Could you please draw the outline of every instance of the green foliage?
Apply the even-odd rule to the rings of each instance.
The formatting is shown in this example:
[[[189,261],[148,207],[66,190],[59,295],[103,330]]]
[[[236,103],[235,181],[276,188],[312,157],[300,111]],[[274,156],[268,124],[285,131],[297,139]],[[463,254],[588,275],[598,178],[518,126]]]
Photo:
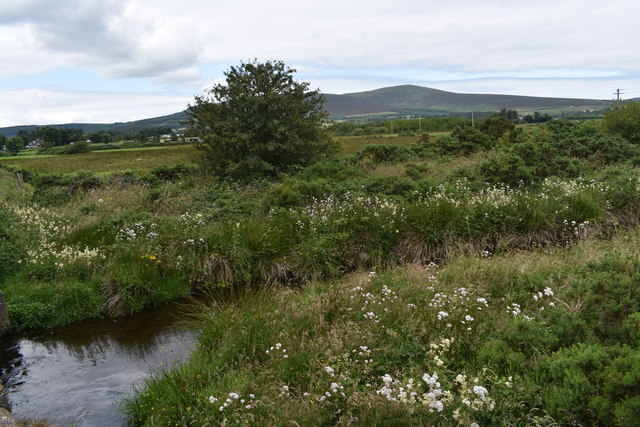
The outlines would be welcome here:
[[[102,297],[99,284],[95,281],[80,280],[69,278],[63,281],[34,282],[33,280],[25,281],[18,281],[5,285],[4,291],[7,302],[10,320],[13,327],[17,329],[49,327],[54,327],[89,318],[98,317],[102,315]]]
[[[479,130],[487,135],[497,139],[503,137],[507,133],[510,135],[507,138],[512,142],[515,140],[515,134],[516,130],[513,121],[501,116],[491,116],[483,120],[479,125]]]
[[[566,121],[555,120],[544,125],[543,129],[528,135],[520,135],[513,144],[501,146],[497,156],[483,164],[480,169],[485,179],[490,182],[501,182],[514,185],[520,182],[527,184],[537,184],[543,179],[550,176],[572,177],[587,176],[591,173],[590,165],[598,169],[611,164],[629,159],[639,154],[638,147],[625,141],[617,136],[607,135],[589,123],[579,125]]]
[[[396,145],[368,145],[356,154],[356,159],[365,164],[377,164],[387,162],[398,162],[403,161],[412,156],[413,152],[407,147]]]
[[[17,270],[20,262],[26,257],[25,237],[21,235],[20,230],[15,226],[16,217],[8,207],[0,203],[0,283],[2,283],[9,275]]]
[[[469,155],[476,152],[489,149],[494,147],[497,141],[496,139],[482,132],[476,128],[467,126],[461,127],[459,126],[454,128],[450,135],[443,135],[435,139],[421,137],[412,148],[418,154],[424,157],[428,157],[433,154],[442,155]]]
[[[331,131],[335,136],[389,134],[393,132],[405,132],[409,131],[418,132],[443,132],[450,131],[459,126],[470,126],[471,122],[469,119],[456,117],[423,117],[421,118],[380,121],[379,120],[363,123],[355,123],[346,121],[331,124]]]
[[[25,143],[23,139],[19,136],[15,136],[6,140],[5,144],[4,144],[7,150],[11,153],[16,153],[21,150],[25,148]]]
[[[33,198],[34,202],[47,206],[53,206],[62,204],[70,201],[73,196],[81,192],[102,187],[104,184],[103,180],[91,172],[81,171],[71,175],[49,174],[29,174],[29,180],[35,188]]]
[[[615,105],[610,111],[606,113],[602,123],[604,128],[607,132],[619,135],[634,144],[640,144],[640,102],[630,101],[625,103]]]
[[[553,120],[552,116],[546,113],[541,113],[536,111],[532,114],[534,115],[529,114],[524,116],[521,120],[525,123],[542,123],[547,122]]]
[[[570,294],[581,295],[584,305],[581,311],[583,318],[598,337],[603,341],[621,343],[625,342],[625,332],[624,321],[631,315],[640,312],[640,261],[622,258],[619,254],[612,254],[598,262],[589,264],[585,269],[580,280],[575,282]]]
[[[68,146],[65,151],[65,154],[78,154],[87,153],[90,151],[90,147],[88,142],[86,141],[77,141],[68,145]]]
[[[60,146],[68,144],[75,141],[79,141],[84,139],[84,131],[80,129],[61,127],[46,126],[42,127],[37,127],[31,131],[27,130],[22,130],[17,133],[26,142],[39,141],[48,146]]]
[[[119,249],[107,267],[107,276],[104,291],[105,301],[104,309],[106,314],[112,316],[129,315],[151,305],[156,305],[176,297],[188,295],[189,286],[180,270],[167,268],[167,260],[159,258],[159,254],[149,253],[144,245],[129,244]]]
[[[599,345],[578,345],[559,351],[542,361],[541,367],[548,377],[543,379],[549,382],[549,386],[543,392],[544,405],[553,417],[567,422],[624,426],[637,425],[640,407],[635,391],[640,387],[640,351],[626,347],[616,347],[608,349]]]
[[[208,92],[208,96],[198,96],[188,110],[190,127],[204,140],[198,146],[203,152],[207,167],[218,176],[244,180],[262,176],[273,176],[296,167],[308,165],[332,152],[334,146],[323,124],[326,114],[322,109],[324,98],[316,91],[310,91],[308,83],[295,81],[293,75],[295,70],[288,68],[280,61],[268,61],[264,63],[254,61],[231,67],[225,74],[226,84],[216,84]]]
[[[181,164],[177,164],[176,166],[170,167],[164,165],[158,166],[151,170],[151,174],[160,179],[167,181],[175,181],[189,173],[189,169],[185,165]]]

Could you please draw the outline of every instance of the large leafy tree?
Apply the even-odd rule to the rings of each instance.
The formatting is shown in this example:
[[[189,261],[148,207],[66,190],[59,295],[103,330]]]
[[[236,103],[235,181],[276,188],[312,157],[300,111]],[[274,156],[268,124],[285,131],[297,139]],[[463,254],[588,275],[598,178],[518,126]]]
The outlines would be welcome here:
[[[216,175],[237,179],[249,179],[261,176],[272,176],[295,167],[310,164],[330,153],[334,146],[324,125],[327,114],[323,109],[324,98],[318,91],[310,90],[308,82],[299,82],[294,79],[295,70],[287,67],[280,61],[269,61],[262,63],[255,61],[233,66],[225,72],[226,84],[216,84],[203,96],[195,96],[195,104],[188,107],[189,125],[199,138],[198,147],[203,151],[206,164]]]

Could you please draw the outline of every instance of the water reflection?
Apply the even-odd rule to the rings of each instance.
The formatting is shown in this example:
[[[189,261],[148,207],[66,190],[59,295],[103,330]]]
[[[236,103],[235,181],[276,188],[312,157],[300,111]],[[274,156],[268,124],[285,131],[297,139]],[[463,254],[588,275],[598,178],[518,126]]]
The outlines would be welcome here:
[[[125,420],[118,407],[131,392],[133,385],[141,383],[142,377],[186,358],[194,343],[194,332],[181,328],[176,315],[185,310],[185,306],[174,305],[139,314],[127,319],[91,321],[54,330],[18,336],[7,336],[0,344],[0,361],[2,369],[2,378],[7,391],[6,398],[15,416],[42,419],[57,425],[115,426],[124,424]]]

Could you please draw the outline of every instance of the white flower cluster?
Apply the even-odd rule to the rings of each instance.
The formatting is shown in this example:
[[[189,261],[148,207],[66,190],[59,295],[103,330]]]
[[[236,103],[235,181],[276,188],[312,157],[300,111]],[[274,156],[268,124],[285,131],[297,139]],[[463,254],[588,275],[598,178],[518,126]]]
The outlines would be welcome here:
[[[281,343],[276,343],[276,344],[265,351],[266,354],[277,355],[281,355],[282,358],[287,359],[288,357],[287,350],[283,347]]]
[[[533,298],[535,302],[544,302],[545,297],[546,299],[554,297],[554,293],[550,287],[545,287],[544,290],[533,294]],[[551,301],[548,304],[549,307],[553,307],[555,306],[555,302]],[[545,307],[544,306],[540,306],[538,311],[543,311]]]
[[[380,226],[385,229],[397,231],[397,223],[403,219],[405,210],[392,200],[376,197],[363,197],[347,193],[339,197],[329,195],[322,199],[314,199],[310,205],[302,209],[291,209],[291,212],[296,212],[302,218],[296,222],[301,229],[307,229],[314,232],[327,226],[331,226],[341,219],[351,220],[356,219],[363,221],[372,220],[379,220]]]
[[[140,238],[146,238],[153,239],[158,237],[158,234],[156,230],[156,224],[154,223],[150,224],[148,228],[141,222],[138,222],[130,227],[124,227],[120,229],[116,235],[116,239],[122,241],[131,241]]]
[[[33,206],[22,207],[16,206],[10,206],[17,218],[17,220],[21,225],[38,234],[41,242],[50,242],[68,232],[70,228],[69,221],[64,221],[57,217],[55,213],[45,208],[41,208]]]
[[[553,195],[563,197],[570,196],[581,193],[587,190],[595,189],[601,192],[605,192],[609,190],[605,184],[592,180],[577,179],[571,180],[563,179],[556,177],[545,178],[542,184],[542,190],[541,194],[547,197]]]
[[[205,225],[204,216],[202,213],[197,213],[193,214],[186,212],[179,216],[180,223],[184,226],[190,227],[203,226]]]
[[[495,401],[489,397],[489,393],[486,388],[478,384],[480,380],[477,377],[473,379],[472,384],[468,383],[466,375],[458,374],[455,379],[458,386],[462,404],[471,409],[472,410],[493,410],[495,407]],[[456,413],[454,410],[454,418],[456,418]]]
[[[28,251],[28,261],[32,264],[41,264],[47,260],[52,258],[55,259],[54,265],[58,268],[62,268],[66,265],[75,261],[83,261],[90,265],[92,261],[97,258],[104,258],[97,248],[92,248],[86,247],[82,249],[70,246],[64,246],[60,249],[57,249],[53,243],[47,243],[42,245],[36,250],[32,250]]]
[[[213,396],[209,396],[208,400],[211,404],[215,404],[222,403],[219,407],[219,412],[224,412],[229,410],[240,409],[248,410],[253,408],[255,405],[255,395],[250,393],[247,399],[242,398],[240,394],[235,392],[229,392],[227,398],[223,401]]]
[[[360,346],[356,349],[352,349],[351,354],[347,354],[346,356],[351,357],[355,363],[363,362],[365,364],[369,364],[373,362],[373,358],[370,358],[371,353],[371,349],[367,346]]]
[[[54,213],[44,208],[31,207],[12,207],[21,225],[28,228],[38,236],[36,246],[32,249],[27,251],[28,258],[25,260],[19,260],[18,263],[42,264],[53,259],[56,268],[63,268],[70,263],[77,261],[83,261],[90,265],[93,259],[104,257],[97,248],[91,248],[87,246],[83,248],[65,245],[61,246],[56,242],[65,234],[70,231],[70,227],[67,222],[61,220],[55,217]]]
[[[468,331],[472,330],[471,323],[477,319],[471,313],[481,311],[488,306],[487,298],[481,297],[477,297],[473,298],[470,291],[464,287],[461,288],[455,289],[452,295],[442,292],[436,292],[428,304],[429,307],[438,310],[435,317],[439,321],[446,321],[446,328],[452,328],[457,321]]]
[[[398,300],[396,292],[391,289],[386,285],[383,286],[379,293],[368,292],[361,286],[357,286],[351,289],[350,300],[357,302],[361,301],[362,305],[359,311],[363,312],[363,317],[376,323],[380,323],[380,314],[385,313],[389,311],[389,305]],[[352,307],[347,307],[346,311],[352,311]],[[369,278],[373,277],[370,272]]]
[[[344,386],[336,382],[332,382],[329,387],[329,389],[319,396],[315,397],[319,402],[323,402],[332,397],[337,396],[344,398],[346,397],[346,395],[343,390],[344,390]]]

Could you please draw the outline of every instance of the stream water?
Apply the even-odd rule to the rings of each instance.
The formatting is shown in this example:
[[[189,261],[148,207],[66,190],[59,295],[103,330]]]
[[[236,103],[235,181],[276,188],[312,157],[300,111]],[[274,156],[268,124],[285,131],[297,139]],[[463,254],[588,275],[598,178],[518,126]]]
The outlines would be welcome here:
[[[195,343],[195,333],[179,326],[179,314],[185,310],[184,305],[174,304],[140,313],[128,318],[88,321],[52,330],[5,336],[0,343],[0,366],[2,370],[2,380],[5,387],[4,404],[9,406],[15,418],[21,418],[41,420],[56,426],[126,426],[126,418],[119,407],[132,393],[134,386],[142,384],[145,377],[187,357]]]

